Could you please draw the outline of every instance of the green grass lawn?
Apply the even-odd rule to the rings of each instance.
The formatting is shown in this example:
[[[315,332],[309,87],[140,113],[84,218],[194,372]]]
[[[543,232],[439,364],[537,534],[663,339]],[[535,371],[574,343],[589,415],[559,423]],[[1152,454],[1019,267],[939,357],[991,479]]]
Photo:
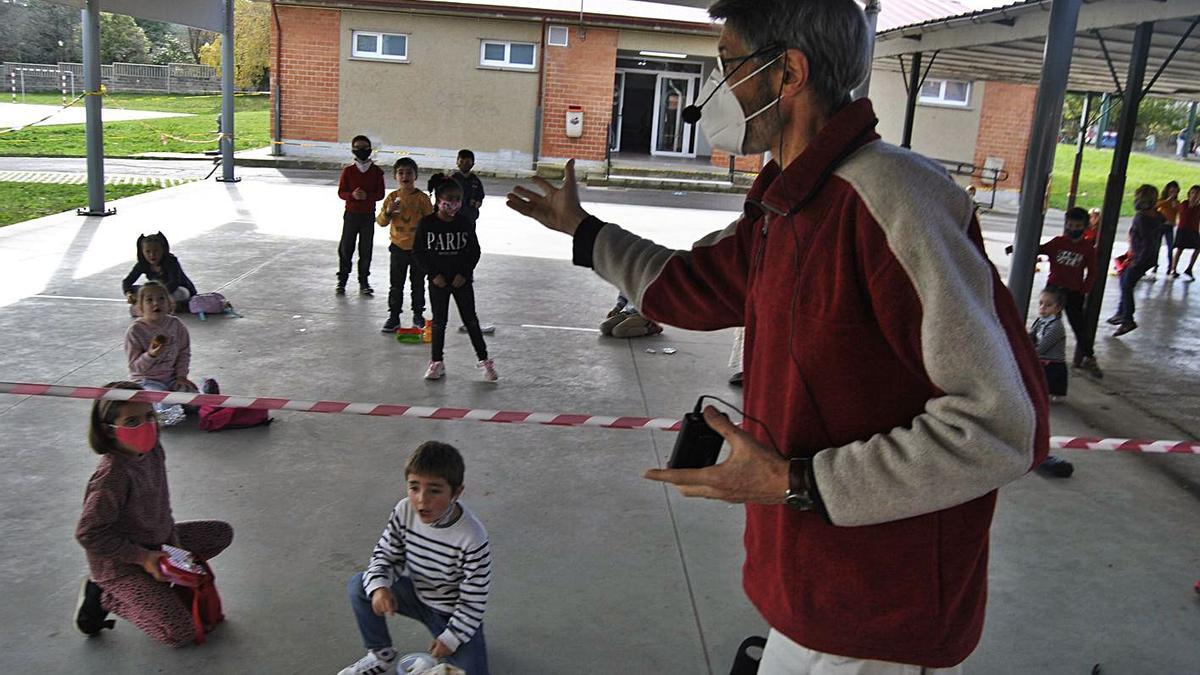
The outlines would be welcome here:
[[[187,113],[196,116],[105,123],[105,155],[111,157],[126,157],[148,152],[175,152],[198,153],[219,148],[216,138],[216,116],[220,113],[221,99],[220,95],[168,95],[114,94],[105,98],[105,107]],[[84,124],[35,127],[0,135],[0,156],[82,157],[86,155]],[[235,149],[241,150],[264,146],[270,142],[270,101],[266,95],[248,94],[235,97]],[[28,94],[27,103],[54,104],[61,102],[55,94]]]
[[[87,202],[87,185],[48,184],[0,181],[0,226],[6,225],[86,206]],[[113,200],[160,189],[158,185],[144,185],[123,184],[106,186],[106,200]]]
[[[1183,161],[1140,153],[1132,153],[1128,167],[1122,211],[1122,216],[1132,216],[1134,212],[1132,205],[1133,192],[1142,184],[1149,183],[1160,189],[1168,182],[1175,179],[1182,187],[1182,196],[1186,195],[1189,186],[1200,183],[1200,163]],[[1090,147],[1085,150],[1080,176],[1077,205],[1085,208],[1102,207],[1113,155],[1113,150]],[[1056,150],[1053,182],[1051,188],[1051,207],[1065,209],[1074,161],[1075,149],[1074,145],[1059,145]]]

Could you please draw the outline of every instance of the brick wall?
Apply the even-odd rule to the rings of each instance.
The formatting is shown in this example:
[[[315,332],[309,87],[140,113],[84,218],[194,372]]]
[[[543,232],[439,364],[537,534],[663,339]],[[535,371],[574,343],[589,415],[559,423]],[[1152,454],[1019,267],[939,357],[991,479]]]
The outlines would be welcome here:
[[[611,120],[618,34],[618,30],[586,28],[586,39],[578,27],[571,26],[567,47],[546,46],[541,157],[566,158],[574,157],[583,160],[603,160],[606,155],[608,125]],[[581,138],[568,138],[565,133],[565,117],[568,105],[581,105],[584,111],[584,130]]]
[[[276,5],[283,38],[280,70],[281,74],[282,99],[281,122],[282,138],[333,142],[337,142],[339,69],[340,11],[281,5]],[[271,23],[271,58],[274,65],[275,46],[278,39],[273,21]]]
[[[756,173],[761,170],[763,163],[763,154],[740,156],[735,159],[735,169],[739,171]],[[728,168],[729,154],[719,150],[713,149],[711,157],[711,161],[712,165],[724,168]],[[698,134],[703,132],[698,130]]]
[[[989,157],[1003,158],[1003,167],[1009,174],[1008,180],[999,184],[1001,190],[1021,190],[1026,152],[1028,146],[1035,106],[1037,89],[1036,85],[988,81],[985,88],[975,154],[973,161],[976,166],[983,167]],[[976,184],[983,186],[976,178]]]

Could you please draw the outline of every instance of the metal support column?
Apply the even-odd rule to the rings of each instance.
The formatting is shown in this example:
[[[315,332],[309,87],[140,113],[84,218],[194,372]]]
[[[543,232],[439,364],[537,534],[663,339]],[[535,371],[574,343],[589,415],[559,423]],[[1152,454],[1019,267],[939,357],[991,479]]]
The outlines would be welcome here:
[[[1126,173],[1134,139],[1137,117],[1154,26],[1151,21],[1137,25],[1131,49],[1130,62],[1125,90],[1127,94],[1122,106],[1118,127],[1118,137],[1103,204],[1101,229],[1097,254],[1098,266],[1095,277],[1095,283],[1085,303],[1084,335],[1076,336],[1081,350],[1089,352],[1094,344],[1107,277],[1106,268],[1111,257],[1119,220],[1126,182]]]
[[[221,135],[220,143],[221,151],[222,176],[216,179],[221,182],[237,182],[241,179],[234,176],[234,96],[235,73],[234,34],[234,0],[225,0],[224,15],[224,30],[222,34],[222,92]]]
[[[902,147],[911,149],[916,106],[919,96],[919,91],[921,87],[921,74],[922,52],[917,52],[912,55],[910,72],[908,74],[907,98],[901,144]]]
[[[1102,94],[1100,105],[1100,112],[1095,139],[1095,146],[1102,149],[1104,135],[1108,128],[1110,120],[1110,112],[1112,105],[1112,97],[1110,93],[1106,92]]]
[[[1076,151],[1068,195],[1067,210],[1076,207],[1078,187],[1084,152],[1087,145],[1087,130],[1091,112],[1093,93],[1084,94],[1079,131],[1076,147]]]
[[[1023,320],[1027,316],[1038,249],[1045,216],[1044,207],[1062,115],[1062,111],[1082,0],[1056,0],[1052,5],[1030,140],[1026,155],[1012,261],[1008,286]]]
[[[868,31],[867,62],[868,66],[865,79],[852,91],[852,98],[856,100],[869,97],[871,74],[874,58],[878,17],[881,10],[880,0],[867,0],[864,9]]]
[[[1195,133],[1196,135],[1198,105],[1200,105],[1197,101],[1192,101],[1190,106],[1187,126],[1186,129],[1186,138],[1184,152],[1184,159],[1191,156],[1190,150],[1196,140]]]
[[[97,216],[106,216],[116,213],[115,209],[105,209],[104,151],[103,147],[102,98],[99,94],[102,85],[100,61],[99,25],[100,13],[99,0],[87,0],[87,5],[81,12],[81,30],[82,34],[85,88],[85,113],[86,117],[85,134],[88,196],[88,206],[77,210],[78,215]]]

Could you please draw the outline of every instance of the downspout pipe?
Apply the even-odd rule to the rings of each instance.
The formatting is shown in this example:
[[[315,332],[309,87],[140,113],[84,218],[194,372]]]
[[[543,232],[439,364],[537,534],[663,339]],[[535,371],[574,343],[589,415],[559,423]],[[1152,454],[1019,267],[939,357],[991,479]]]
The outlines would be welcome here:
[[[544,109],[544,89],[546,66],[546,56],[548,23],[546,18],[543,18],[541,23],[540,52],[540,65],[538,77],[538,87],[535,112],[535,125],[533,143],[532,169],[536,171],[540,158]]]
[[[272,13],[276,35],[275,66],[272,73],[272,82],[274,86],[273,107],[273,142],[270,155],[275,156],[283,156],[281,123],[282,95],[282,79],[281,56],[283,36],[276,0],[271,0]]]

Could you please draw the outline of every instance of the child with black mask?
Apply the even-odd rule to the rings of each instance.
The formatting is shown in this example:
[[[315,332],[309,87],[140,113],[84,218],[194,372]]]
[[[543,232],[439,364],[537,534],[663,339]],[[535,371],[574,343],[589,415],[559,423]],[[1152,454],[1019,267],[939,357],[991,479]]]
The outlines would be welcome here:
[[[358,247],[358,278],[360,293],[365,296],[374,295],[368,280],[370,272],[375,221],[375,203],[383,199],[385,192],[384,173],[371,161],[372,147],[369,137],[358,135],[352,139],[352,150],[355,157],[354,163],[343,168],[339,179],[338,190],[339,197],[345,201],[343,227],[338,249],[339,262],[336,291],[337,295],[344,295],[351,268],[356,240]]]

